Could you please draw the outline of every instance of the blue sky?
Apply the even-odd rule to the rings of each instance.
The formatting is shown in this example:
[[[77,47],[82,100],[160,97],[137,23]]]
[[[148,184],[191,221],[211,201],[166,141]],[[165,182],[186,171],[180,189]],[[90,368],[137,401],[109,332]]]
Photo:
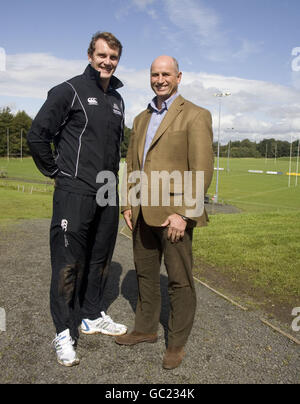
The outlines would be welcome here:
[[[117,75],[125,84],[122,94],[126,102],[126,123],[131,126],[133,117],[145,107],[152,96],[149,86],[148,71],[153,59],[162,54],[170,54],[178,59],[183,75],[183,81],[180,90],[185,97],[211,110],[217,128],[218,104],[213,94],[219,91],[229,91],[233,94],[222,101],[222,138],[223,144],[230,137],[258,139],[266,137],[276,137],[289,140],[291,136],[297,137],[300,132],[300,102],[299,98],[300,82],[300,72],[293,71],[291,64],[293,60],[292,50],[300,45],[299,25],[300,0],[127,0],[91,0],[84,2],[66,0],[38,1],[11,0],[1,5],[0,46],[6,52],[6,70],[0,72],[0,108],[8,104],[15,111],[23,108],[33,117],[42,104],[49,88],[81,72],[87,63],[86,50],[92,34],[98,30],[113,32],[122,42],[124,49]],[[226,130],[233,127],[230,133]]]

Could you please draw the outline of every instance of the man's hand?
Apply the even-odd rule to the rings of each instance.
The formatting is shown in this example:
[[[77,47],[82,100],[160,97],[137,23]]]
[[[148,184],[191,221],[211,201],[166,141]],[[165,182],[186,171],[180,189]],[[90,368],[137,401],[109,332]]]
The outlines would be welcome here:
[[[168,227],[168,238],[172,243],[177,242],[182,238],[184,237],[185,230],[187,225],[187,223],[180,215],[176,214],[171,214],[167,219],[161,226],[164,227]]]
[[[132,232],[133,227],[132,224],[132,210],[130,209],[127,210],[123,212],[124,219],[127,225]]]

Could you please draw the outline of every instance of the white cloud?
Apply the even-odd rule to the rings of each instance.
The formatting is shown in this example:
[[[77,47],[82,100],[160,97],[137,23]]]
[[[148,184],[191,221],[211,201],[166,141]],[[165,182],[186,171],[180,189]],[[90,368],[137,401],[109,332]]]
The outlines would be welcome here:
[[[266,137],[272,137],[289,140],[291,135],[299,137],[300,129],[300,110],[299,91],[294,88],[257,80],[249,80],[237,77],[230,77],[209,74],[204,72],[183,72],[183,78],[180,88],[180,93],[191,101],[210,110],[213,116],[215,134],[217,135],[218,119],[218,99],[213,95],[220,91],[230,91],[233,95],[222,99],[221,141],[225,144],[233,133],[226,128],[234,128],[234,134],[242,139],[247,137],[253,140],[260,140]],[[9,98],[9,104],[15,106],[15,109],[24,109],[31,112],[35,107],[35,114],[44,101],[50,88],[69,78],[81,74],[87,64],[87,60],[68,60],[60,59],[48,54],[7,55],[7,72],[0,72],[0,105],[4,106],[5,100]],[[117,76],[123,81],[125,86],[121,91],[126,103],[126,124],[131,127],[134,117],[146,107],[153,96],[149,81],[149,69],[138,70],[126,68],[122,65],[118,67]]]
[[[300,71],[294,72],[293,70],[291,74],[292,76],[292,80],[293,86],[299,90],[300,90]]]
[[[214,125],[214,131],[217,136],[219,106],[218,101],[214,95],[217,92],[231,92],[231,96],[222,98],[221,105],[221,142],[226,143],[233,134],[226,130],[234,127],[234,132],[240,139],[247,138],[258,141],[264,138],[274,137],[289,140],[291,135],[299,137],[300,129],[300,109],[299,92],[293,88],[262,81],[245,79],[236,77],[228,77],[217,75],[211,75],[204,73],[194,73],[189,72],[184,73],[181,88],[181,93],[196,104],[201,105],[207,108],[212,112]]]
[[[52,87],[67,79],[80,73],[84,68],[88,60],[68,60],[60,59],[49,54],[33,54],[27,54],[7,55],[7,67],[5,72],[0,72],[0,92],[2,96],[28,97],[33,98],[45,98],[48,90]]]
[[[123,6],[117,9],[116,14],[119,19],[126,17],[131,13],[142,12],[146,14],[150,17],[149,23],[155,32],[164,38],[164,44],[174,51],[182,54],[188,42],[192,44],[195,51],[200,52],[203,58],[215,62],[226,62],[233,59],[238,62],[242,62],[254,54],[262,53],[263,45],[261,41],[255,42],[246,38],[230,38],[228,27],[224,27],[222,16],[206,0],[166,0],[162,1],[154,0],[130,0],[125,2]]]
[[[127,16],[132,10],[136,10],[140,12],[146,12],[151,18],[155,19],[157,18],[157,14],[154,8],[149,8],[147,7],[153,4],[158,0],[131,0],[127,1],[123,1],[121,7],[119,4],[115,12],[115,16],[117,19],[121,19]]]
[[[152,4],[157,0],[132,0],[133,5],[137,6],[140,9],[144,10],[148,5]]]
[[[217,14],[211,9],[204,6],[201,1],[187,0],[165,0],[165,4],[168,16],[171,22],[177,27],[191,35],[195,40],[200,41],[200,44],[205,45],[211,45],[214,41],[218,41],[221,39],[221,35],[219,31],[219,19]]]
[[[227,34],[221,29],[221,19],[214,9],[205,5],[203,1],[189,0],[164,0],[165,17],[169,24],[163,24],[161,30],[164,36],[170,44],[173,49],[178,52],[182,52],[185,48],[187,42],[191,43],[195,51],[201,51],[202,57],[212,61],[218,62],[228,60],[229,48]]]
[[[263,42],[255,42],[245,39],[240,42],[242,42],[241,47],[238,51],[232,54],[232,58],[241,60],[245,60],[250,56],[256,54],[261,53],[263,49]]]

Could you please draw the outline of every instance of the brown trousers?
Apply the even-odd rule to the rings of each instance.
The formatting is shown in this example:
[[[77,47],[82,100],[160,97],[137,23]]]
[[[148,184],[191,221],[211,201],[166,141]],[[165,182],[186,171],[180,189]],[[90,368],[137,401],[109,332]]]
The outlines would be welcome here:
[[[168,291],[170,303],[170,312],[168,324],[168,346],[177,347],[185,345],[192,329],[196,307],[196,296],[192,271],[192,242],[193,228],[187,228],[183,239],[177,243],[173,243],[167,239],[168,228],[154,227],[148,226],[144,220],[141,213],[133,233],[133,251],[139,291],[136,311],[135,324],[135,330],[144,333],[155,334],[158,328],[161,309],[160,278],[160,272],[162,256],[164,255],[164,260],[168,275]]]

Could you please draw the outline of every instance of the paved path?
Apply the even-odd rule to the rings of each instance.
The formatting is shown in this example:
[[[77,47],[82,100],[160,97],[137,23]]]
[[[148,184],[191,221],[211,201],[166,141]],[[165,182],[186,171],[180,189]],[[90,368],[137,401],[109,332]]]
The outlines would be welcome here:
[[[155,384],[254,383],[285,383],[298,384],[300,380],[300,366],[299,347],[288,339],[261,323],[255,313],[242,311],[201,285],[197,283],[198,308],[194,326],[187,348],[187,356],[180,368],[170,371],[164,371],[161,366],[165,345],[165,336],[168,313],[168,299],[165,291],[167,279],[163,271],[161,277],[163,291],[163,307],[159,332],[159,341],[155,344],[144,344],[134,347],[124,347],[116,345],[112,337],[102,336],[82,336],[79,341],[78,354],[81,359],[80,366],[68,369],[62,367],[56,363],[55,354],[51,347],[54,331],[49,311],[48,295],[50,277],[48,239],[49,220],[23,221],[8,231],[0,231],[0,306],[6,310],[7,322],[6,332],[0,332],[0,383],[48,383]],[[131,249],[131,241],[123,235],[119,235],[113,261],[111,276],[107,290],[108,313],[117,321],[126,323],[131,330],[133,324],[137,289]]]

